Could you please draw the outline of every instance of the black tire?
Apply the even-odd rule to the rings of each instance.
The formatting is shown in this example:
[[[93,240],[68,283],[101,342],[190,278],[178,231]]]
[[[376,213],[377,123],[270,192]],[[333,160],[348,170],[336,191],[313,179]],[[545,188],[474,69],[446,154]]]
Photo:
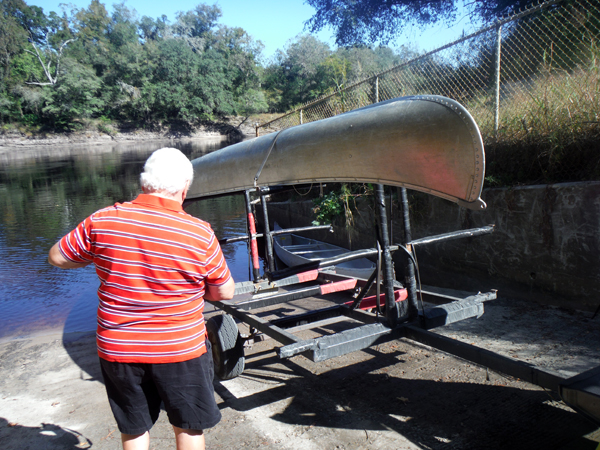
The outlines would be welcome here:
[[[245,365],[243,342],[236,323],[231,315],[223,314],[212,317],[206,322],[206,326],[208,338],[212,346],[212,351],[215,375],[222,380],[226,380],[234,378],[238,376],[243,372]]]

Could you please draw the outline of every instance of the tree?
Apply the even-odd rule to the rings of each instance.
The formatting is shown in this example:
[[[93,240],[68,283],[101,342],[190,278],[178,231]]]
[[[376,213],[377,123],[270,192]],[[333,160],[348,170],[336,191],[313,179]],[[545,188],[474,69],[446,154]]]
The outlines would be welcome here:
[[[141,44],[140,40],[137,15],[135,10],[129,10],[123,3],[113,5],[113,11],[110,21],[107,26],[106,36],[108,41],[106,45],[108,50],[104,58],[107,62],[107,67],[102,73],[102,79],[104,86],[102,96],[107,109],[103,112],[106,116],[126,118],[136,113],[132,107],[132,101],[141,96],[140,87],[148,80],[153,66],[153,61],[149,61],[148,52],[153,45],[152,43]]]
[[[224,75],[229,82],[235,99],[235,113],[245,116],[244,122],[250,115],[266,111],[267,107],[265,96],[261,89],[261,76],[262,68],[259,61],[264,45],[259,41],[255,41],[243,28],[235,27],[220,26],[217,32],[213,35],[214,39],[212,45],[226,61],[225,71]]]
[[[347,84],[350,65],[349,60],[336,53],[327,57],[318,67],[318,75],[315,80],[318,86],[317,90],[324,93],[329,89],[342,89]]]
[[[109,16],[104,4],[97,0],[92,0],[88,8],[74,9],[71,13],[70,21],[74,30],[77,40],[71,47],[70,56],[74,58],[79,62],[85,65],[91,65],[95,71],[97,76],[102,76],[104,72],[110,67],[110,61],[108,57],[110,52],[110,43],[108,39],[108,33],[111,22],[111,17]]]
[[[353,82],[383,71],[401,63],[405,59],[388,47],[378,46],[374,48],[362,44],[361,46],[341,47],[336,50],[336,54],[340,57],[348,61],[347,77],[348,81]]]
[[[177,31],[175,32],[180,35],[188,35],[192,37],[204,37],[210,33],[212,29],[216,27],[218,19],[222,16],[222,11],[216,4],[211,6],[204,4],[199,4],[195,9],[184,13],[179,11],[177,14],[177,22],[174,27]]]
[[[155,41],[161,38],[164,38],[165,32],[168,26],[167,15],[163,15],[155,20],[147,16],[143,16],[138,26],[139,30],[139,35],[146,43],[150,41]]]
[[[197,119],[206,120],[212,120],[215,115],[225,115],[233,113],[235,104],[231,82],[227,75],[227,63],[224,57],[212,48],[199,53],[179,39],[165,39],[158,42],[157,62],[151,77],[142,87],[140,99],[134,103],[140,105],[140,109],[152,113],[159,118],[192,121]]]
[[[131,11],[126,7],[124,2],[113,5],[113,13],[110,21],[107,26],[107,34],[109,42],[117,49],[132,43],[138,43],[138,33],[137,35],[138,25],[136,10]]]
[[[99,95],[102,87],[102,82],[90,67],[83,65],[72,59],[66,58],[64,62],[61,76],[59,82],[51,89],[47,91],[46,105],[42,111],[50,116],[54,126],[61,128],[71,128],[74,120],[78,118],[87,118],[96,115],[102,110],[103,102]]]
[[[308,34],[298,36],[288,44],[285,50],[279,50],[271,64],[266,68],[264,84],[266,89],[270,91],[269,100],[275,110],[284,111],[298,105],[314,99],[326,92],[330,88],[336,88],[333,80],[326,81],[322,78],[325,72],[320,66],[332,55],[329,45]]]
[[[57,16],[54,12],[48,18],[44,13],[42,8],[35,6],[28,6],[20,0],[11,0],[6,5],[13,10],[12,14],[20,26],[21,32],[13,31],[15,36],[25,31],[29,48],[24,47],[22,51],[30,54],[36,60],[43,75],[40,74],[40,70],[30,70],[30,77],[36,81],[25,81],[25,84],[42,85],[52,85],[57,82],[60,71],[60,60],[66,46],[74,40],[67,24],[65,31],[64,27],[66,22]],[[54,63],[55,68],[51,69]]]
[[[315,13],[305,24],[309,31],[315,33],[328,26],[333,28],[338,46],[346,46],[377,42],[385,44],[402,33],[404,24],[411,22],[421,25],[432,24],[441,21],[453,21],[457,10],[457,0],[305,0],[308,4],[316,9]],[[465,8],[471,15],[479,17],[485,22],[491,22],[503,16],[513,13],[534,3],[534,0],[475,0],[471,2],[464,2]]]
[[[237,99],[236,106],[236,112],[245,117],[238,126],[239,127],[248,120],[251,115],[265,112],[269,108],[264,94],[262,91],[253,89],[245,89]]]
[[[193,48],[197,52],[201,52],[208,46],[213,30],[217,25],[217,21],[222,15],[221,9],[216,5],[211,6],[204,4],[200,4],[193,10],[186,12],[177,12],[177,22],[171,28],[172,36],[181,39]]]
[[[26,45],[28,36],[26,31],[21,25],[19,18],[22,15],[20,11],[28,6],[21,0],[4,0],[0,5],[0,62],[3,67],[0,80],[5,84],[10,77],[11,60],[15,55],[19,54]]]
[[[22,105],[23,101],[35,97],[39,93],[23,89],[20,85],[29,75],[30,71],[40,73],[37,63],[30,55],[26,54],[28,45],[34,47],[43,42],[45,36],[44,32],[47,24],[47,19],[41,8],[36,6],[28,7],[23,0],[5,0],[0,3],[0,62],[2,66],[0,73],[0,116],[16,116],[22,120],[24,116]]]

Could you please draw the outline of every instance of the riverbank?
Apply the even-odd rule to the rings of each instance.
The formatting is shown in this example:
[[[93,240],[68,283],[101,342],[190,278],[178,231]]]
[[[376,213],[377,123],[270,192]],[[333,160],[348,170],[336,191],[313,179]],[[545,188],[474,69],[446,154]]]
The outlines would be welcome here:
[[[92,121],[84,123],[81,130],[68,132],[64,132],[49,130],[41,130],[14,127],[4,131],[0,136],[0,154],[19,149],[63,145],[98,145],[110,143],[129,143],[158,140],[186,140],[215,138],[242,139],[256,135],[252,119],[245,120],[239,117],[231,117],[218,122],[198,124],[194,124],[178,122],[172,123],[158,123],[144,128],[133,126],[129,124],[118,124],[102,125]]]

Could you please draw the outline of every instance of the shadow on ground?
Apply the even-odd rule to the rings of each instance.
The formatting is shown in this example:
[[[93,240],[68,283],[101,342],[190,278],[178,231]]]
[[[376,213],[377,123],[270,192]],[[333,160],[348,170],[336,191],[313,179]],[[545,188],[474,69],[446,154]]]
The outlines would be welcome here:
[[[84,333],[71,333],[63,335],[63,345],[69,356],[80,369],[88,375],[90,381],[99,381],[103,383],[97,351],[95,333],[90,332]]]
[[[227,383],[218,383],[215,390],[226,401],[222,406],[244,411],[292,398],[290,405],[270,418],[286,424],[310,427],[363,430],[367,439],[371,431],[383,430],[394,431],[422,448],[433,449],[586,449],[595,450],[597,444],[583,437],[597,429],[594,425],[564,406],[555,394],[527,386],[520,388],[485,381],[485,369],[469,366],[483,374],[483,382],[446,382],[435,379],[436,373],[422,374],[428,378],[400,377],[403,358],[408,355],[400,351],[384,354],[369,348],[371,359],[316,375],[292,361],[280,361],[277,356],[253,355],[242,377],[271,387],[238,399],[226,388]]]
[[[21,449],[67,450],[71,449],[78,450],[92,447],[92,442],[75,431],[51,424],[43,424],[39,427],[29,427],[16,424],[10,423],[5,419],[0,417],[0,447],[4,448],[2,443],[18,442]]]

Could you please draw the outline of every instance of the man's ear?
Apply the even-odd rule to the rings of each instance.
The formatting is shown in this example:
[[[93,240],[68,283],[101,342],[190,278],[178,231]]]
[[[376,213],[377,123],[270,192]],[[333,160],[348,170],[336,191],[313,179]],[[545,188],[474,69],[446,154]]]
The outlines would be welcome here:
[[[187,191],[189,190],[190,185],[190,181],[189,179],[186,183],[182,192],[182,202],[184,201],[187,195]]]

